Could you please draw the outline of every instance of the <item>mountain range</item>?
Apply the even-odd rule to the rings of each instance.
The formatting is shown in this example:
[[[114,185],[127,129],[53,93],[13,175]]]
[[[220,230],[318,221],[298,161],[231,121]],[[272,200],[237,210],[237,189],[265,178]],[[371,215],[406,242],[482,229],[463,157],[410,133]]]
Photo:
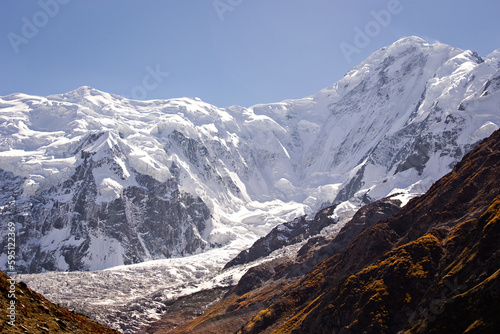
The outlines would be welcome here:
[[[0,97],[0,224],[5,227],[9,221],[16,223],[17,271],[21,273],[96,270],[151,260],[199,254],[217,248],[244,250],[280,224],[311,215],[334,204],[326,225],[316,229],[313,234],[332,229],[338,232],[360,207],[389,196],[403,205],[411,198],[424,192],[479,142],[493,133],[500,126],[500,50],[481,58],[477,53],[438,43],[430,43],[418,37],[407,37],[377,51],[333,85],[307,98],[253,106],[219,108],[195,98],[143,101],[135,101],[87,87],[81,87],[69,93],[44,97],[16,94]],[[0,248],[7,249],[6,229],[1,230]],[[0,268],[6,269],[7,253],[1,252]]]

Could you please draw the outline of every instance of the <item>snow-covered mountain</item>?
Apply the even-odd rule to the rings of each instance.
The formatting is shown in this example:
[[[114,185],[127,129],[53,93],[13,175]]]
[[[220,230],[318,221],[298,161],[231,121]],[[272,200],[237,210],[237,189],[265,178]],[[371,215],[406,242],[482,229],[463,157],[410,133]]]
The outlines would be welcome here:
[[[0,98],[0,223],[16,222],[19,273],[61,270],[92,270],[162,258],[198,253],[226,245],[243,249],[278,224],[302,215],[314,213],[328,203],[340,203],[332,217],[340,219],[364,203],[396,193],[411,195],[424,192],[478,142],[500,126],[500,49],[485,57],[440,43],[431,44],[417,37],[408,37],[376,52],[335,84],[307,98],[245,108],[236,106],[219,108],[195,98],[143,101],[134,101],[86,87],[64,94],[43,97],[15,94]],[[7,248],[6,228],[2,228],[0,248]],[[1,252],[0,267],[5,269],[7,252]]]

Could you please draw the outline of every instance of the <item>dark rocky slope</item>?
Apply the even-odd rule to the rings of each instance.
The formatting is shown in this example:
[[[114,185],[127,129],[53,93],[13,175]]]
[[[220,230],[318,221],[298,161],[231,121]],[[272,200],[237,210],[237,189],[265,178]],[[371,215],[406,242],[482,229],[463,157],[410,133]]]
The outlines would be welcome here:
[[[309,220],[304,216],[299,217],[290,222],[283,223],[272,229],[270,233],[263,237],[258,239],[249,249],[241,252],[232,260],[226,264],[225,269],[241,264],[248,263],[271,254],[273,251],[289,245],[295,244],[315,235],[320,233],[323,228],[336,222],[331,216],[337,206],[333,205],[323,209],[316,214],[314,218]]]
[[[20,273],[35,273],[47,271],[82,271],[100,269],[113,265],[137,263],[149,258],[168,258],[175,255],[191,254],[206,247],[206,242],[199,236],[205,229],[210,217],[210,210],[202,200],[179,190],[178,180],[173,178],[163,182],[159,182],[150,176],[134,172],[137,184],[124,189],[120,197],[106,203],[100,203],[97,199],[99,195],[94,174],[100,169],[108,168],[111,173],[123,178],[124,171],[117,161],[125,155],[117,145],[104,150],[103,157],[97,152],[88,152],[80,148],[82,163],[70,178],[38,195],[23,199],[20,195],[13,201],[3,200],[0,194],[0,224],[17,223],[17,241],[19,245],[17,266]],[[9,194],[10,188],[16,189],[26,180],[0,169],[0,188],[4,194]],[[100,133],[90,136],[81,146],[89,145],[106,135]],[[65,243],[64,246],[44,247],[39,241],[52,238],[52,244]],[[113,261],[108,258],[108,249],[114,254],[123,253],[122,258],[118,257]],[[0,241],[0,249],[7,250],[6,238]],[[72,200],[61,200],[65,195]]]

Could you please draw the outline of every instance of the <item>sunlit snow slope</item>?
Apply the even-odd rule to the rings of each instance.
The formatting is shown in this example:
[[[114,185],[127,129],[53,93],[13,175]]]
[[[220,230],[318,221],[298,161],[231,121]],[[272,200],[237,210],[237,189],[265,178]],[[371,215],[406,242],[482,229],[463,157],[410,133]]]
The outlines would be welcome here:
[[[0,221],[3,227],[10,221],[17,222],[18,272],[37,272],[59,270],[90,270],[200,252],[232,243],[243,249],[279,223],[290,220],[299,215],[316,212],[325,203],[342,202],[338,209],[349,209],[396,192],[421,193],[445,173],[474,145],[497,129],[500,124],[500,50],[485,57],[439,43],[431,44],[417,37],[408,37],[376,52],[335,84],[307,98],[245,108],[241,107],[218,108],[194,98],[145,101],[134,101],[86,87],[64,94],[43,97],[15,94],[0,98]],[[0,267],[5,268],[7,252],[1,252]],[[7,237],[1,237],[0,247],[6,249]]]

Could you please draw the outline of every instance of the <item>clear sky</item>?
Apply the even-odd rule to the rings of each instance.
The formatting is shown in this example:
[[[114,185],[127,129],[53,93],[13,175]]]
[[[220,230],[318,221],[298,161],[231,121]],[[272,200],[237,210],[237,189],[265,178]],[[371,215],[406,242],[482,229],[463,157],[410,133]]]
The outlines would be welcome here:
[[[0,96],[18,92],[43,96],[67,92],[85,84],[100,90],[140,99],[196,97],[220,107],[236,104],[245,106],[305,97],[335,83],[350,69],[376,50],[405,36],[416,35],[431,41],[438,41],[460,48],[473,50],[484,56],[500,47],[500,0],[357,0],[353,1],[317,0],[44,0],[37,1],[0,0]]]

